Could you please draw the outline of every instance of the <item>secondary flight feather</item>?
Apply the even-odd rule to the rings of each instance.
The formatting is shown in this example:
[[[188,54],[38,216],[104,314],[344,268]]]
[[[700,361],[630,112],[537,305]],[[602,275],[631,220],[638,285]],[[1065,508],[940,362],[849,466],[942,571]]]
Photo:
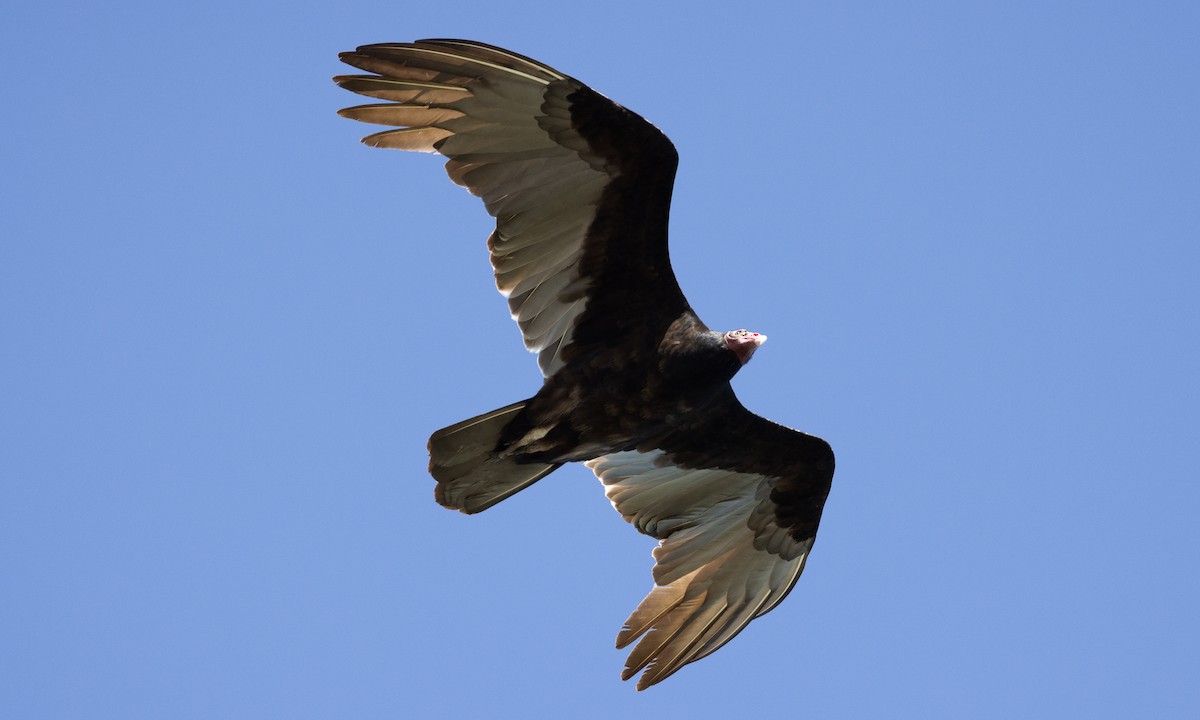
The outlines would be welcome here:
[[[615,509],[640,531],[657,539],[653,589],[629,617],[617,638],[618,648],[633,644],[622,678],[642,673],[637,688],[644,689],[719,648],[789,594],[810,553],[834,470],[834,455],[824,440],[769,422],[742,407],[728,383],[767,338],[746,330],[711,332],[689,307],[669,264],[667,240],[668,212],[678,156],[671,142],[653,125],[565,74],[527,57],[478,42],[440,39],[364,46],[339,57],[367,74],[337,76],[334,81],[350,91],[386,102],[347,108],[340,115],[392,128],[363,138],[369,146],[442,154],[451,179],[482,199],[497,225],[487,242],[497,284],[545,378],[535,396],[436,431],[428,441],[437,502],[466,513],[480,512],[524,489],[567,462],[584,462],[596,473]]]

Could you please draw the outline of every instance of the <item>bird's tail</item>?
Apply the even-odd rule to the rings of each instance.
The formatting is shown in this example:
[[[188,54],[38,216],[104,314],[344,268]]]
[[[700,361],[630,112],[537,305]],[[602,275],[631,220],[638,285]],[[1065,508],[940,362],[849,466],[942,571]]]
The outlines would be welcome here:
[[[430,456],[429,472],[438,482],[435,493],[436,500],[443,506],[470,514],[480,512],[531,485],[557,468],[561,464],[523,463],[511,457],[502,457],[496,452],[502,430],[524,408],[526,400],[466,420],[437,431],[431,437],[428,444]]]

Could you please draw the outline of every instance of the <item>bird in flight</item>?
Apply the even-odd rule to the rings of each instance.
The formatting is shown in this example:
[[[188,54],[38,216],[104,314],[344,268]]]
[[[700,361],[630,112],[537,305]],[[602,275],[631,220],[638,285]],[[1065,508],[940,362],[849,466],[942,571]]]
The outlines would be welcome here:
[[[476,514],[519,492],[568,462],[584,462],[598,476],[613,507],[639,531],[656,538],[654,585],[616,636],[618,649],[634,643],[621,678],[642,673],[636,688],[643,690],[718,649],[785,597],[799,578],[811,549],[834,472],[834,456],[827,442],[759,417],[741,406],[729,383],[767,338],[750,330],[711,331],[693,311],[678,286],[668,258],[668,214],[678,156],[669,139],[646,120],[563,73],[521,55],[476,41],[435,39],[363,46],[339,58],[366,73],[333,78],[346,90],[383,101],[344,109],[341,116],[390,128],[363,138],[369,146],[442,154],[451,179],[482,199],[497,225],[487,242],[498,288],[545,378],[534,396],[433,432],[428,444],[436,501],[448,508]]]

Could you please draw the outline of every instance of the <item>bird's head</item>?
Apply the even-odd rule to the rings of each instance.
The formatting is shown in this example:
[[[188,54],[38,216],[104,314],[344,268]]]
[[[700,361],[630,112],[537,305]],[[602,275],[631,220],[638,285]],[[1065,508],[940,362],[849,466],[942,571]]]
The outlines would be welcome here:
[[[767,336],[762,334],[742,329],[725,332],[723,337],[726,347],[734,353],[742,365],[747,363],[757,348],[767,340]]]

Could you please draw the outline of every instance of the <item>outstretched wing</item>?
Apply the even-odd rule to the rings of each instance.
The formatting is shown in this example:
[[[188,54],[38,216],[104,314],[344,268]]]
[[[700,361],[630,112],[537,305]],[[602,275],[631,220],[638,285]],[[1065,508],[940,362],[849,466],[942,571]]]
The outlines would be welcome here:
[[[661,681],[685,665],[718,650],[755,618],[777,606],[799,578],[812,545],[834,472],[834,454],[823,440],[774,424],[744,409],[730,391],[727,399],[693,425],[647,447],[600,457],[587,463],[605,485],[608,498],[627,521],[661,541],[655,551],[654,588],[631,615],[616,639],[619,648],[638,641],[628,658],[623,680],[645,670],[636,687],[640,690]]]
[[[458,40],[424,40],[412,43],[368,45],[340,56],[344,62],[374,74],[338,76],[334,82],[354,92],[389,102],[342,109],[341,115],[361,121],[398,127],[363,138],[369,146],[444,154],[449,177],[481,198],[498,223],[488,242],[498,288],[506,297],[529,350],[537,353],[542,372],[548,377],[574,357],[614,345],[614,338],[625,344],[650,343],[657,325],[646,317],[675,317],[687,307],[670,267],[667,251],[667,217],[678,154],[668,139],[645,120],[554,69],[517,54],[480,43]]]

